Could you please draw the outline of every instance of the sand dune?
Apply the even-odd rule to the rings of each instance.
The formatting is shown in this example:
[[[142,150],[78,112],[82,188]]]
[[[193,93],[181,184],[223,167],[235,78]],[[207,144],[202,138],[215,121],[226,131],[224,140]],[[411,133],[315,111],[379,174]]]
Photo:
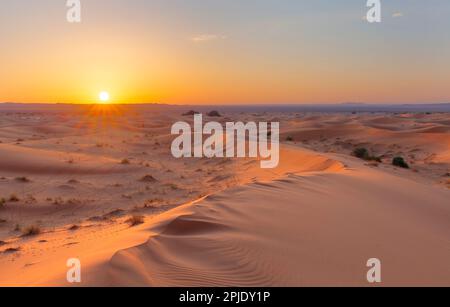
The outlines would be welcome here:
[[[383,285],[450,285],[449,248],[450,219],[449,194],[450,139],[447,114],[427,114],[261,113],[225,114],[225,118],[235,120],[276,119],[282,121],[280,163],[276,169],[261,169],[258,159],[173,159],[170,154],[170,124],[180,119],[187,120],[180,112],[164,111],[159,107],[153,111],[129,112],[99,120],[82,113],[69,116],[68,110],[37,114],[17,113],[0,114],[0,195],[4,200],[0,212],[0,285],[69,285],[66,280],[66,260],[75,257],[82,261],[83,285],[196,286],[261,286],[366,285],[366,263],[369,258],[379,258],[382,262]],[[363,161],[350,156],[356,147],[365,147],[383,162]],[[399,169],[390,164],[395,156],[402,156],[412,167],[408,170]],[[23,236],[23,229],[31,225],[39,226],[41,233],[34,236]],[[127,221],[132,215],[144,217],[144,223],[132,228]]]
[[[367,260],[374,257],[383,260],[383,285],[450,285],[450,269],[447,262],[450,256],[448,241],[450,210],[448,203],[448,191],[365,166],[358,160],[341,156],[330,156],[322,161],[340,160],[347,165],[345,169],[338,163],[315,172],[299,172],[274,181],[249,184],[211,195],[200,201],[182,206],[157,216],[140,227],[109,238],[109,244],[94,247],[87,245],[74,246],[63,255],[82,254],[85,267],[83,285],[190,286],[291,286],[330,285],[347,286],[366,285]],[[53,267],[44,261],[40,267],[29,268],[29,281],[46,285],[65,285],[63,266],[42,278],[40,273]],[[321,156],[297,149],[299,154],[312,164]],[[121,248],[139,240],[143,243],[125,249]],[[65,257],[55,255],[61,263]]]
[[[108,266],[108,275],[112,285],[195,286],[268,286],[329,285],[366,285],[366,261],[373,257],[382,259],[384,285],[450,285],[450,252],[448,240],[450,212],[448,204],[448,193],[439,189],[427,187],[405,179],[380,173],[375,170],[364,169],[335,173],[295,175],[267,184],[255,184],[230,190],[208,198],[196,204],[182,207],[165,214],[165,220],[150,228],[155,234],[144,244],[115,253]]]
[[[0,153],[2,157],[0,160],[0,171],[18,173],[41,174],[51,174],[55,175],[62,174],[70,174],[74,175],[81,174],[102,174],[121,173],[133,171],[133,168],[125,168],[120,166],[120,161],[105,157],[93,157],[88,155],[31,148],[22,147],[6,144],[0,144]],[[77,163],[83,161],[82,165]],[[76,160],[77,164],[73,164]]]

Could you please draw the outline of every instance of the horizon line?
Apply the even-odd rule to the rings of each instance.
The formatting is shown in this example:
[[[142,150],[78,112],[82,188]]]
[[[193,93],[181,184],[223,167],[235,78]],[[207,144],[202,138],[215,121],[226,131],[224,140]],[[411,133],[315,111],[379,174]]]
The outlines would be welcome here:
[[[418,105],[443,105],[450,104],[450,101],[446,102],[335,102],[297,103],[279,103],[275,102],[269,103],[246,103],[242,102],[232,103],[222,103],[218,104],[213,102],[209,103],[166,103],[154,102],[132,103],[109,103],[105,104],[92,102],[93,103],[80,103],[50,102],[10,102],[6,101],[4,102],[0,102],[0,105],[12,104],[19,105],[73,105],[78,106],[101,105],[120,105],[124,106],[129,105],[129,106],[138,105],[148,105],[171,106],[247,106],[316,106],[323,106],[330,105],[337,106],[341,105],[354,106],[385,106]]]

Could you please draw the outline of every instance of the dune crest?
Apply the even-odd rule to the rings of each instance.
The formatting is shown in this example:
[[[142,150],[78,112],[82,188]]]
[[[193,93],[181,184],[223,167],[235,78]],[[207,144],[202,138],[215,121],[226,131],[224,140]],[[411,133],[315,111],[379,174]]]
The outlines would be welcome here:
[[[283,179],[263,184],[253,184],[232,189],[207,198],[195,204],[190,204],[165,213],[157,225],[150,225],[150,230],[153,234],[146,243],[115,253],[106,269],[110,285],[186,286],[231,286],[366,285],[366,261],[373,257],[381,259],[383,264],[383,285],[450,285],[449,250],[445,233],[450,233],[450,208],[447,203],[448,194],[445,190],[428,186],[370,169],[362,170],[307,174],[303,176],[291,175]]]

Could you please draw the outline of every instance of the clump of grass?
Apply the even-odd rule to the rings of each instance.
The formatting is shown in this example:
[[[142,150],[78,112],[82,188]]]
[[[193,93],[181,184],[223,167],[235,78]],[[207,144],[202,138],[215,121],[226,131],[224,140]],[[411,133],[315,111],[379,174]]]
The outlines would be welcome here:
[[[20,251],[20,247],[15,247],[11,248],[8,248],[2,252],[5,254],[15,253]]]
[[[222,115],[217,111],[212,111],[208,113],[207,112],[207,116],[212,117],[222,117]]]
[[[179,190],[179,188],[176,184],[170,183],[166,185],[168,186],[168,187],[173,190]]]
[[[408,169],[410,168],[408,164],[404,159],[403,157],[395,157],[392,162],[393,165],[398,167]]]
[[[353,155],[358,158],[366,160],[369,156],[369,153],[367,149],[365,148],[357,148],[353,151]]]
[[[26,183],[28,183],[32,181],[28,178],[24,176],[22,177],[17,177],[15,180],[19,182]]]
[[[12,202],[19,202],[20,200],[16,194],[11,194],[9,198],[9,201]]]
[[[144,208],[156,208],[158,207],[154,205],[156,204],[164,202],[162,201],[164,200],[157,198],[153,198],[155,199],[149,199],[144,202]]]
[[[0,208],[4,207],[6,204],[6,199],[4,198],[0,198]]]
[[[68,230],[73,231],[75,231],[79,229],[81,227],[77,225],[72,225],[72,226],[68,228]]]
[[[144,223],[145,219],[144,216],[133,215],[132,217],[127,220],[126,219],[126,223],[130,224],[131,227],[139,225]]]
[[[34,225],[26,227],[22,231],[22,235],[23,237],[39,235],[41,232],[41,230],[39,226]]]
[[[131,162],[127,159],[122,159],[122,162],[121,160],[120,164],[125,165],[129,165],[130,163]]]
[[[192,116],[198,114],[200,114],[200,112],[193,110],[191,110],[187,112],[182,114],[182,116]]]
[[[381,163],[382,161],[380,157],[372,156],[366,148],[357,148],[353,151],[353,155],[358,158],[368,161],[374,161],[379,162]]]
[[[64,200],[60,197],[55,197],[57,198],[53,199],[53,205],[62,205],[64,204]]]
[[[34,196],[30,195],[28,195],[24,201],[25,204],[33,204],[37,202],[37,200]]]
[[[151,175],[146,175],[144,176],[138,181],[143,182],[152,183],[158,181]]]

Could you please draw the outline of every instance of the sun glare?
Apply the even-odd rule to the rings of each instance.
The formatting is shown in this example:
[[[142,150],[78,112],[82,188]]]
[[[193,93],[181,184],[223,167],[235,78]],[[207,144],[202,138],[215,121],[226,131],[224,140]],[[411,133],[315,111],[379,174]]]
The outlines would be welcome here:
[[[109,93],[105,91],[103,91],[99,93],[99,100],[103,103],[107,103],[109,101],[110,97]]]

